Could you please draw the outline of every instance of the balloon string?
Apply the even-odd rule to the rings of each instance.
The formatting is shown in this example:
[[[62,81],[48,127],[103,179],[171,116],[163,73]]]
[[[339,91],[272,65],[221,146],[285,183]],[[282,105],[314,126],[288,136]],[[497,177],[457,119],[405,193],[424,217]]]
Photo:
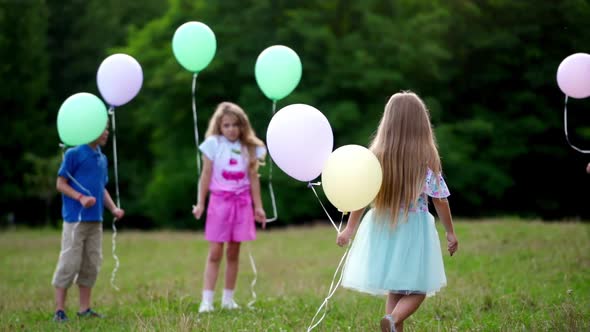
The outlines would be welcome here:
[[[121,290],[115,285],[116,274],[118,270],[120,265],[120,261],[117,255],[116,254],[116,241],[117,233],[116,222],[117,218],[115,217],[112,221],[112,228],[113,232],[112,237],[112,255],[115,262],[115,265],[111,274],[110,285],[117,291]]]
[[[327,307],[329,299],[333,296],[335,292],[340,285],[343,277],[343,273],[344,263],[349,252],[350,241],[334,273],[327,296],[322,303],[318,309],[313,317],[309,327],[308,326],[307,332],[311,331],[313,329],[321,323],[325,317],[327,313]],[[314,322],[316,318],[322,309],[324,309],[322,315],[314,325]],[[339,272],[340,272],[340,276],[335,284],[334,282]]]
[[[271,200],[273,215],[271,218],[267,218],[265,222],[272,222],[277,220],[278,216],[276,202],[274,191],[272,183],[272,177],[273,165],[272,158],[269,158],[269,184],[268,184]]]
[[[340,226],[336,226],[335,222],[333,220],[325,207],[319,197],[314,187],[315,186],[317,186],[321,185],[321,182],[311,183],[313,182],[308,182],[308,188],[311,188],[319,202],[324,211],[332,224],[338,233],[340,233],[340,229],[342,224],[342,219],[340,222]]]
[[[82,213],[84,209],[84,206],[80,203],[81,206],[78,215],[78,219],[75,226],[72,229],[71,235],[71,239],[72,243],[71,243],[70,247],[63,251],[64,254],[72,248],[74,244],[75,234],[75,232],[82,220]],[[69,172],[66,172],[68,176],[74,183],[78,185],[79,188],[85,192],[88,196],[92,196],[91,192],[86,188],[79,183]]]
[[[81,206],[78,215],[77,221],[71,231],[71,242],[70,246],[66,249],[62,249],[64,250],[60,253],[60,256],[66,253],[70,250],[71,250],[75,243],[75,232],[78,227],[81,223],[82,213],[84,209],[84,206],[80,203]],[[87,195],[92,196],[90,191],[83,186],[68,172],[66,172],[69,178],[81,188]]]
[[[269,158],[269,178],[268,176],[269,181],[268,185],[271,198],[272,209],[273,211],[273,215],[271,218],[267,218],[265,222],[272,222],[277,220],[278,216],[276,202],[274,191],[272,183],[273,163],[272,158]],[[277,101],[273,100],[272,107],[272,111],[273,115],[275,114],[276,110],[276,102]]]
[[[565,98],[564,109],[564,127],[565,137],[568,144],[575,150],[582,153],[586,154],[590,153],[590,150],[584,150],[577,147],[572,144],[569,139],[567,126],[567,105],[568,97],[566,94]]]
[[[116,132],[115,107],[111,106],[108,112],[111,116],[112,129],[113,135],[113,147],[114,169],[115,178],[116,198],[116,204],[117,208],[121,208],[120,197],[118,171],[117,145]],[[115,266],[111,274],[110,284],[115,290],[119,291],[119,288],[115,284],[116,274],[118,270],[120,265],[120,261],[116,253],[116,239],[117,233],[116,222],[117,218],[113,218],[112,225],[113,234],[112,235],[112,255],[115,262]]]
[[[197,170],[197,179],[200,179],[201,171],[201,163],[199,145],[198,121],[197,120],[196,97],[196,82],[198,74],[194,72],[193,76],[191,93],[192,99],[192,107],[194,127],[194,131],[195,141],[197,153],[196,152]],[[199,186],[197,181],[197,203],[200,199]]]
[[[250,288],[252,296],[252,300],[247,304],[248,308],[253,309],[253,304],[256,302],[257,296],[254,289],[257,279],[257,271],[253,255],[252,256],[251,246],[249,242],[248,244],[249,258],[250,262],[254,275],[254,277],[250,285]]]
[[[82,214],[84,207],[81,205],[78,215],[78,219],[76,223],[72,228],[70,236],[71,236],[71,243],[69,247],[67,248],[62,248],[62,251],[60,253],[60,257],[66,253],[70,250],[71,250],[74,245],[75,237],[75,232],[77,228],[81,222]],[[89,196],[92,196],[91,192],[86,188],[79,183],[67,170],[66,173],[69,179],[73,181],[77,186]],[[65,152],[66,145],[64,144],[59,144],[62,149],[62,159],[63,159]]]
[[[116,202],[118,209],[121,206],[120,201],[119,183],[118,170],[117,146],[116,131],[115,110],[115,106],[111,106],[108,112],[111,116],[112,129],[113,135],[113,147],[114,169],[115,178],[116,196]]]

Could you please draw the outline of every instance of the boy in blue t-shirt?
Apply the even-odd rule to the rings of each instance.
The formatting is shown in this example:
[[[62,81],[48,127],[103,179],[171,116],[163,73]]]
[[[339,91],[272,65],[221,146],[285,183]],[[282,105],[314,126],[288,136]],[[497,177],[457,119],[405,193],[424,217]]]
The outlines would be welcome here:
[[[54,274],[52,283],[55,288],[56,311],[53,320],[60,322],[68,321],[64,310],[67,290],[75,280],[79,287],[80,308],[77,316],[86,317],[101,317],[101,315],[92,310],[90,306],[91,290],[95,283],[102,261],[102,216],[104,207],[108,208],[116,219],[121,219],[124,215],[124,211],[116,206],[105,187],[108,181],[107,157],[100,151],[100,146],[104,146],[108,139],[109,133],[108,124],[101,136],[91,143],[68,149],[65,154],[58,173],[57,184],[57,190],[62,193],[62,215],[64,220],[59,260]]]

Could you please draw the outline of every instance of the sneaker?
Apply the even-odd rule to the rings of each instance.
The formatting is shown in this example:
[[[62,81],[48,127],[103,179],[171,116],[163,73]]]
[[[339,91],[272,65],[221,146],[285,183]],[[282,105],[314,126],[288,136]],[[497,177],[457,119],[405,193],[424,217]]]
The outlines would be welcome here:
[[[214,308],[213,303],[205,301],[202,301],[200,304],[198,313],[205,313],[214,311]]]
[[[394,321],[393,317],[389,314],[387,314],[382,318],[380,323],[381,331],[384,332],[396,332]]]
[[[222,302],[222,308],[225,309],[233,310],[235,309],[239,309],[240,307],[233,299],[223,299]]]
[[[86,311],[77,313],[77,316],[81,318],[102,318],[104,317],[100,314],[94,311],[90,308],[89,307]]]
[[[53,320],[56,322],[67,322],[68,320],[67,316],[63,310],[57,310],[54,315]]]

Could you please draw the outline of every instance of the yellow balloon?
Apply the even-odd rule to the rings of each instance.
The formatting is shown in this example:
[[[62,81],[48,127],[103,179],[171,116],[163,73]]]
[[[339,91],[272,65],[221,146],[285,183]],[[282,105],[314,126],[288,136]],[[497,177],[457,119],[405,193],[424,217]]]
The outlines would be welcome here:
[[[376,156],[368,149],[359,145],[345,145],[333,151],[326,161],[321,177],[323,190],[330,202],[342,212],[348,212],[360,209],[371,203],[379,191],[382,183],[382,168]]]

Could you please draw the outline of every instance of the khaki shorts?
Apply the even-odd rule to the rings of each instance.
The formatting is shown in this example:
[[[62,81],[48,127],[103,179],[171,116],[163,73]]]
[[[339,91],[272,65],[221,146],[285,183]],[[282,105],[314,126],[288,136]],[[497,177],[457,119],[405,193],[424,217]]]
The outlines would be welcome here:
[[[102,222],[82,222],[70,223],[64,222],[63,227],[60,256],[57,265],[53,278],[52,285],[57,288],[69,288],[75,279],[78,285],[88,287],[93,287],[96,281],[102,262]]]

